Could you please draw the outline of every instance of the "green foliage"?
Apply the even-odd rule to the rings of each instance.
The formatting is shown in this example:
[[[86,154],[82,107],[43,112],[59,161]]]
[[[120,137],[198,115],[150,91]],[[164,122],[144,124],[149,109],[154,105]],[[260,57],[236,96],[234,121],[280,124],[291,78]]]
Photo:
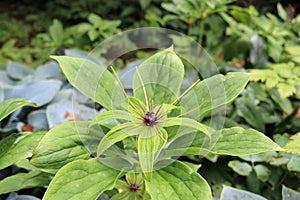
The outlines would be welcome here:
[[[82,198],[91,199],[97,199],[98,196],[105,191],[113,188],[116,180],[119,176],[120,172],[116,170],[110,168],[106,166],[101,163],[96,159],[91,159],[89,160],[79,160],[72,162],[65,166],[59,171],[51,182],[47,191],[42,199],[84,199]]]
[[[30,104],[34,106],[36,106],[36,104],[30,101],[28,101],[21,99],[14,99],[10,98],[12,99],[8,99],[0,103],[0,121],[19,108],[20,108],[26,105]]]
[[[8,168],[0,172],[5,178],[0,181],[0,194],[28,188],[49,186],[44,198],[96,199],[101,194],[117,199],[163,199],[168,198],[209,199],[213,196],[225,200],[235,197],[239,199],[265,199],[260,196],[242,190],[247,190],[271,199],[299,199],[299,193],[291,188],[298,190],[299,170],[299,119],[299,57],[300,15],[296,16],[291,3],[288,8],[277,3],[277,12],[270,9],[275,2],[258,2],[244,7],[240,1],[208,1],[154,0],[126,1],[126,5],[121,1],[75,1],[71,4],[67,1],[53,0],[17,8],[24,13],[18,16],[15,12],[0,16],[2,20],[0,62],[4,64],[8,60],[18,61],[35,67],[48,60],[50,54],[63,54],[66,47],[90,50],[102,41],[124,29],[143,26],[170,27],[197,39],[208,51],[213,52],[216,61],[224,74],[229,71],[240,71],[250,68],[250,80],[255,82],[248,84],[249,74],[237,72],[214,76],[197,82],[184,92],[181,85],[185,78],[194,75],[184,68],[183,63],[172,50],[162,51],[143,62],[135,73],[133,83],[134,97],[127,97],[117,77],[92,58],[88,61],[78,58],[55,56],[69,82],[88,97],[76,98],[81,95],[77,90],[71,91],[53,63],[33,70],[15,63],[9,63],[0,72],[2,93],[1,100],[13,97],[28,99],[37,103],[38,108],[27,107],[15,111],[23,103],[2,113],[0,168]],[[25,124],[32,125],[34,131],[52,128],[45,136],[44,132],[13,134],[9,133],[23,128]],[[105,108],[105,112],[97,116],[94,120],[82,122],[66,122],[76,119],[90,120],[99,113],[95,111],[93,100]],[[86,54],[66,50],[66,55],[86,58]],[[76,113],[72,111],[72,99],[75,95]],[[7,169],[13,169],[15,175],[7,176]],[[36,9],[39,4],[39,14],[27,14]],[[202,167],[192,165],[190,161],[202,163]],[[157,115],[161,117],[158,123],[151,119]],[[172,156],[188,162],[169,160]],[[140,58],[140,54],[133,54],[131,59]],[[117,164],[121,167],[116,170],[110,168]],[[223,117],[224,109],[228,110],[227,115]],[[180,37],[173,36],[178,40],[184,44]],[[0,108],[11,108],[1,104]],[[158,65],[173,66],[162,68]],[[270,138],[276,140],[277,146]],[[235,187],[225,186],[222,191],[223,184]],[[51,181],[49,175],[55,178]],[[127,61],[122,60],[120,65]]]
[[[293,135],[284,147],[286,149],[287,149],[288,152],[295,153],[299,155],[300,155],[300,147],[299,143],[300,137],[300,133],[296,133],[298,134]]]
[[[233,2],[233,0],[219,1],[212,0],[210,1],[203,1],[199,0],[195,1],[191,0],[186,1],[180,0],[173,0],[172,3],[162,3],[162,7],[166,10],[172,14],[167,14],[162,18],[166,21],[175,20],[179,20],[187,23],[188,35],[192,36],[193,34],[192,32],[194,28],[199,27],[199,30],[196,30],[196,34],[198,37],[198,41],[201,45],[203,42],[203,37],[204,35],[208,36],[210,34],[204,30],[206,24],[211,25],[209,19],[206,23],[207,18],[215,13],[227,11],[227,4]],[[200,22],[200,25],[196,24]],[[212,31],[212,26],[210,26]]]
[[[179,58],[171,48],[155,54],[143,62],[136,70],[133,80],[134,97],[128,97],[120,84],[118,77],[114,79],[113,74],[98,65],[84,59],[67,57],[54,57],[59,63],[70,83],[101,104],[105,106],[108,110],[91,121],[83,122],[71,122],[62,124],[51,129],[42,139],[33,152],[33,156],[29,163],[41,170],[55,175],[49,186],[44,197],[46,199],[75,198],[73,199],[88,198],[95,199],[102,193],[115,187],[129,187],[131,191],[118,193],[115,197],[145,199],[149,196],[153,199],[168,198],[169,194],[174,198],[211,199],[211,192],[208,184],[197,172],[197,168],[183,162],[169,159],[173,156],[184,155],[185,150],[191,155],[204,155],[210,152],[222,155],[245,155],[268,151],[281,150],[281,148],[264,135],[251,129],[245,130],[239,127],[217,131],[195,120],[184,112],[188,112],[187,101],[183,100],[183,96],[193,93],[197,98],[196,104],[210,101],[210,95],[202,96],[195,88],[200,88],[205,83],[209,86],[218,82],[225,85],[225,94],[229,94],[223,103],[215,104],[207,104],[207,109],[212,112],[231,101],[242,91],[248,81],[248,76],[240,73],[232,73],[225,76],[217,75],[202,81],[197,81],[186,91],[180,95],[181,82],[184,75],[184,66]],[[84,71],[91,70],[100,75],[100,79],[95,76],[95,80],[105,79],[106,83],[99,81],[102,85],[94,86],[93,77]],[[191,146],[183,146],[177,151],[177,143],[182,145],[183,137],[192,138]],[[147,71],[148,67],[160,69],[161,78],[156,78],[155,71]],[[132,169],[144,175],[137,178],[132,173]],[[126,174],[127,183],[117,180]],[[108,103],[114,101],[114,92],[118,92],[116,103]],[[96,154],[97,158],[89,159],[89,155]],[[211,94],[218,91],[212,87]],[[125,154],[119,150],[124,150],[131,153]],[[97,90],[106,92],[103,96]],[[172,79],[176,79],[177,83],[173,84]],[[114,169],[116,167],[124,173]],[[130,183],[129,179],[136,180]],[[156,79],[151,82],[151,77]],[[124,97],[120,99],[122,92]],[[116,86],[117,90],[112,90]],[[83,85],[85,83],[92,85]],[[136,195],[132,195],[137,191]]]
[[[300,83],[299,85],[300,79],[300,66],[293,63],[283,63],[279,64],[274,64],[270,66],[270,69],[259,69],[261,70],[255,69],[249,71],[252,72],[251,80],[256,81],[263,81],[268,89],[276,88],[278,91],[282,100],[293,95],[295,95],[299,100],[300,96],[300,88],[299,90]]]
[[[278,62],[282,61],[285,57],[283,53],[284,46],[290,43],[295,44],[299,42],[297,35],[298,33],[293,30],[293,27],[297,27],[299,23],[296,19],[290,20],[286,17],[287,15],[286,11],[282,9],[282,5],[278,4],[278,12],[281,19],[270,13],[264,15],[260,15],[253,5],[246,8],[235,6],[231,6],[229,13],[221,13],[222,17],[229,25],[226,29],[226,34],[228,37],[229,43],[225,46],[224,53],[224,57],[226,60],[236,57],[245,58],[251,49],[253,54],[250,55],[251,63],[257,65],[257,67],[261,67],[266,64],[264,60],[259,61],[263,55],[267,59],[271,58],[273,61]],[[248,46],[241,51],[237,52],[227,51],[230,49],[238,48],[243,42]],[[253,51],[257,45],[260,45],[260,53],[255,53]],[[260,42],[255,41],[258,35]],[[236,41],[234,43],[230,44],[232,41]],[[256,38],[253,37],[257,34]],[[254,49],[252,49],[253,44]]]

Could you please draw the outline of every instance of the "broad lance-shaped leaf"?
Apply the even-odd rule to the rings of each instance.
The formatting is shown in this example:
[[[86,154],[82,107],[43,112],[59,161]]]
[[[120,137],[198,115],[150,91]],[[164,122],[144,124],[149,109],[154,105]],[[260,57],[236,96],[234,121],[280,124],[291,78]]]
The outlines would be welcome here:
[[[90,154],[83,144],[82,139],[79,134],[81,132],[88,132],[88,128],[89,122],[66,122],[55,127],[48,132],[46,134],[40,142],[34,151],[32,159],[30,160],[31,164],[37,167],[46,172],[51,173],[56,173],[56,171],[66,164],[72,161],[79,159],[87,159]]]
[[[171,48],[159,52],[155,54],[146,60],[138,67],[136,72],[133,78],[133,82],[134,96],[146,103],[143,87],[145,88],[148,100],[152,101],[153,100],[155,104],[171,103],[175,100],[179,93],[181,84],[184,76],[184,66],[181,60],[176,54],[171,47]]]
[[[0,141],[0,147],[1,145],[0,152],[0,158],[8,152],[13,146],[15,142],[18,137],[18,134],[14,133],[6,137],[1,140]]]
[[[0,181],[0,194],[3,194],[28,188],[41,187],[46,186],[49,184],[50,180],[50,175],[46,173],[39,171],[32,171],[28,173],[19,173],[8,177]]]
[[[249,124],[254,128],[260,131],[265,132],[265,123],[262,116],[260,111],[262,111],[257,108],[256,104],[250,99],[241,97],[237,99],[235,104],[237,109],[237,114],[244,118],[248,124]]]
[[[99,156],[104,152],[110,147],[116,143],[125,139],[130,136],[134,136],[137,135],[142,132],[145,128],[145,127],[140,126],[136,126],[136,124],[129,122],[127,123],[121,124],[116,126],[109,131],[102,139],[97,149],[97,155]]]
[[[25,133],[23,134],[23,138],[19,141],[7,151],[3,153],[1,157],[0,158],[0,169],[3,169],[25,158],[31,157],[33,153],[34,150],[39,143],[42,138],[45,134],[45,132],[36,132],[34,133]],[[1,143],[2,145],[2,140]]]
[[[150,194],[152,200],[170,199],[174,200],[191,199],[211,200],[212,198],[211,190],[207,182],[201,176],[188,166],[179,161],[174,161],[171,165],[153,172],[151,181],[146,181],[145,183],[146,187],[146,191]]]
[[[176,126],[181,126],[193,129],[196,131],[199,131],[207,135],[208,136],[210,136],[210,134],[207,126],[196,121],[192,119],[188,118],[169,118],[164,122],[163,126],[165,127]]]
[[[153,168],[154,168],[154,164],[156,159],[167,142],[168,134],[165,129],[161,128],[160,130],[156,130],[156,128],[150,127],[145,127],[145,131],[140,133],[138,140],[138,152],[141,168],[147,180],[151,180]]]
[[[55,59],[59,64],[63,72],[66,76],[69,82],[80,91],[87,96],[103,106],[107,110],[118,107],[124,100],[124,95],[122,94],[122,90],[118,83],[112,74],[104,67],[98,65],[91,61],[87,59],[70,57],[64,56],[51,56],[51,58]]]
[[[216,75],[212,77],[206,79],[202,81],[197,84],[185,95],[183,97],[179,103],[182,107],[184,107],[187,113],[186,117],[193,118],[191,119],[196,119],[200,118],[204,116],[215,109],[225,105],[229,103],[237,97],[242,91],[248,82],[249,76],[245,73],[237,72],[233,72],[226,75],[227,76],[220,75]]]
[[[35,107],[36,107],[36,104],[34,102],[18,98],[11,98],[1,102],[0,103],[0,121],[16,110],[26,105],[31,105]]]
[[[238,156],[254,154],[271,151],[279,151],[284,150],[269,138],[262,133],[253,129],[245,129],[238,127],[233,127],[235,128],[223,129],[221,133],[220,137],[217,142],[213,147],[212,152],[218,154]]]
[[[239,156],[254,154],[271,151],[280,151],[284,150],[269,138],[263,134],[253,129],[244,129],[240,127],[235,127],[231,128],[225,129],[213,132],[211,136],[211,140],[207,140],[207,137],[204,135],[191,132],[190,134],[186,134],[181,137],[177,138],[169,146],[165,151],[168,156],[195,155],[199,155],[206,154],[210,152],[216,154],[226,155]],[[184,143],[190,142],[191,138],[193,140],[189,147]]]
[[[89,160],[78,160],[70,163],[66,165],[58,171],[54,178],[51,182],[42,200],[66,199],[79,200],[81,199],[96,200],[104,191],[113,189],[116,181],[120,175],[120,171],[110,168],[100,162],[96,159]]]
[[[113,120],[121,120],[130,121],[134,120],[131,115],[127,112],[122,110],[108,110],[110,111],[106,111],[98,115],[96,118],[91,121],[90,125],[105,123],[105,122]]]

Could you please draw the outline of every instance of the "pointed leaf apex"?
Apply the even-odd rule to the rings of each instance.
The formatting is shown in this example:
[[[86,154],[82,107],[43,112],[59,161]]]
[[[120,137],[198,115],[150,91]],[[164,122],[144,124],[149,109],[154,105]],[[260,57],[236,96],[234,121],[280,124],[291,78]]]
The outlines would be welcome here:
[[[168,48],[167,49],[167,50],[172,51],[174,51],[174,45],[173,44]]]

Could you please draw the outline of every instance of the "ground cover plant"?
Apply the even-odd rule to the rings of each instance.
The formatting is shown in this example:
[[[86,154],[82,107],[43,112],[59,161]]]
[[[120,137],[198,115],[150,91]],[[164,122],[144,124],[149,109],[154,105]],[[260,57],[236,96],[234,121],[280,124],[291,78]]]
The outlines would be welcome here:
[[[249,79],[248,75],[244,73],[230,73],[225,76],[217,75],[202,81],[198,81],[185,91],[181,92],[180,87],[184,74],[184,66],[180,59],[171,48],[157,53],[146,60],[137,68],[133,80],[134,96],[128,97],[113,69],[113,73],[91,61],[80,58],[68,57],[52,57],[58,61],[69,82],[87,96],[93,99],[108,110],[90,121],[67,122],[54,127],[42,137],[33,133],[31,137],[38,137],[35,148],[30,155],[22,155],[16,162],[31,156],[27,167],[31,167],[41,173],[33,178],[48,177],[54,175],[45,194],[44,199],[79,199],[83,197],[90,199],[96,199],[104,192],[115,187],[119,190],[109,191],[113,198],[133,198],[143,199],[147,198],[158,199],[170,197],[179,199],[188,198],[212,199],[212,194],[209,185],[197,172],[199,166],[191,163],[172,159],[173,157],[191,155],[203,155],[209,153],[240,156],[259,153],[268,151],[281,150],[279,146],[263,134],[253,129],[244,129],[239,127],[217,130],[195,120],[205,116],[233,100],[243,90]],[[226,95],[224,101],[209,97],[209,94],[216,94],[217,90],[216,84],[223,84]],[[19,175],[7,178],[2,181],[4,191],[8,192],[17,189],[8,183],[13,183]],[[91,71],[95,74],[100,74],[100,79],[89,77]],[[26,187],[43,185],[39,180],[32,185]],[[152,76],[158,71],[162,71],[161,77]],[[149,77],[155,77],[155,82],[150,82]],[[190,102],[192,98],[197,98],[197,102]],[[12,150],[17,151],[19,142]],[[34,171],[25,175],[30,176]],[[116,93],[118,98],[113,98]]]
[[[75,1],[72,7],[67,1],[50,1],[30,3],[26,1],[4,1],[0,3],[2,29],[0,43],[0,98],[1,105],[0,144],[0,199],[32,199],[61,197],[59,190],[66,191],[77,198],[82,198],[81,189],[75,190],[77,183],[71,180],[79,177],[65,172],[78,169],[87,163],[85,170],[94,173],[88,166],[94,165],[111,172],[111,179],[103,189],[86,185],[86,192],[99,199],[165,199],[161,195],[174,195],[181,199],[191,194],[199,195],[200,187],[204,190],[203,195],[211,196],[215,199],[249,198],[260,199],[299,199],[300,184],[299,143],[300,120],[299,81],[299,28],[300,23],[299,6],[296,1],[280,2],[274,0],[267,3],[256,1],[189,1],[171,0],[129,1],[124,4],[118,1],[108,1],[100,5],[97,1]],[[211,56],[221,74],[207,67],[199,71],[180,55],[181,50],[186,50],[190,44],[177,34],[161,42],[174,41],[176,47],[157,53],[152,49],[131,52],[116,59],[108,69],[103,67],[103,63],[85,53],[73,49],[89,50],[116,33],[143,26],[167,27],[186,34],[200,43]],[[271,143],[261,141],[252,152],[241,151],[247,142],[224,137],[230,135],[242,138],[253,136],[265,139]],[[123,51],[112,42],[110,47],[101,49],[100,55],[109,60],[109,51]],[[140,46],[141,41],[136,42],[133,35],[123,41],[124,45]],[[157,76],[146,67],[153,66],[162,75],[156,80],[151,79]],[[121,76],[130,72],[134,78],[124,83]],[[179,185],[170,185],[171,189],[161,187],[168,184],[174,179]],[[93,176],[81,175],[79,182]],[[83,68],[94,70],[91,77]],[[198,193],[187,188],[192,186],[199,189]],[[153,43],[158,41],[143,40],[144,44]],[[55,54],[72,57],[48,57]],[[223,146],[224,140],[235,144]],[[7,109],[15,103],[17,109]],[[233,84],[238,90],[231,91]],[[160,63],[161,57],[168,58]],[[172,176],[182,174],[179,178]],[[268,149],[268,144],[274,147]]]

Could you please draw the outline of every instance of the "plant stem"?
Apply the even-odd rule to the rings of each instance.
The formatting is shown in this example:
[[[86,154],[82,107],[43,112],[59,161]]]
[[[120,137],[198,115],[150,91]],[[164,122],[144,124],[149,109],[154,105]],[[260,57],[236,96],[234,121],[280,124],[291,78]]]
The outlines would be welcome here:
[[[200,21],[200,30],[199,34],[198,43],[202,46],[204,31],[204,19],[206,18],[201,18]]]

